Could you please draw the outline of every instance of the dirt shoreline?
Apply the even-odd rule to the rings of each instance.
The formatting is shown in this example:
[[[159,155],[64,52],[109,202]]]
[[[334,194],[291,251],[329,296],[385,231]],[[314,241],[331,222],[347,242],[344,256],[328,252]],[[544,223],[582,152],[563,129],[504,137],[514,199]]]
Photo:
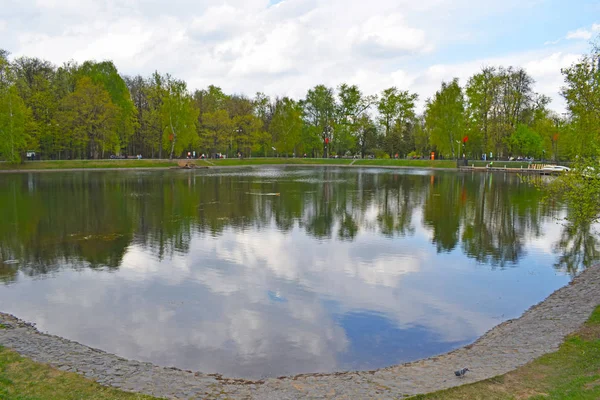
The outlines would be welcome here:
[[[578,330],[600,302],[600,266],[593,266],[583,272],[569,284],[553,293],[545,300],[527,310],[520,318],[507,321],[495,327],[472,344],[445,354],[426,359],[372,371],[345,372],[326,374],[308,374],[255,381],[225,378],[219,375],[160,367],[152,364],[128,360],[60,337],[40,333],[35,327],[8,314],[0,313],[0,322],[6,329],[0,329],[0,344],[36,361],[46,363],[63,370],[77,372],[102,384],[136,392],[174,399],[192,398],[203,399],[284,399],[307,398],[366,399],[395,399],[444,389],[490,378],[513,370],[545,354],[556,351],[566,336]],[[453,370],[466,366],[473,371],[463,379],[454,378]]]

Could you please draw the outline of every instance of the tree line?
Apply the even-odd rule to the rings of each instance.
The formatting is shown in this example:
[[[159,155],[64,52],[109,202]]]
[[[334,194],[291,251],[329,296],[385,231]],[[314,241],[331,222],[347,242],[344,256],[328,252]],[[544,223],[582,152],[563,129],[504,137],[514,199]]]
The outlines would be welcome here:
[[[34,151],[41,159],[96,159],[139,154],[146,158],[184,158],[188,153],[235,156],[294,156],[327,157],[331,156],[428,157],[433,152],[437,158],[482,157],[504,158],[521,156],[559,160],[595,154],[600,132],[600,50],[595,46],[591,52],[563,71],[564,85],[561,92],[567,104],[567,113],[559,115],[549,109],[550,98],[535,92],[533,78],[522,68],[489,66],[470,77],[463,87],[457,79],[442,83],[438,91],[426,101],[423,113],[417,113],[418,94],[395,87],[388,88],[376,95],[366,95],[357,85],[342,84],[335,88],[319,85],[309,89],[305,97],[299,100],[288,97],[270,97],[260,92],[251,98],[241,94],[227,94],[217,86],[191,91],[184,81],[167,74],[153,73],[150,77],[121,75],[111,61],[87,61],[81,64],[70,61],[58,67],[47,61],[29,57],[10,59],[8,51],[0,50],[0,158],[10,162],[19,162],[25,159],[26,151]]]

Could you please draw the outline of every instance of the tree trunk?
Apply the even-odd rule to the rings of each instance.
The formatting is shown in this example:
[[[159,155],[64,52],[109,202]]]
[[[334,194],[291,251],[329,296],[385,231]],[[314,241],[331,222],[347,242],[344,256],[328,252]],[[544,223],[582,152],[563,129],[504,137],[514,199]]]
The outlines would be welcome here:
[[[174,129],[171,116],[170,114],[170,126],[172,133],[173,137],[169,159],[171,160],[173,159],[174,147],[176,142],[177,136]]]

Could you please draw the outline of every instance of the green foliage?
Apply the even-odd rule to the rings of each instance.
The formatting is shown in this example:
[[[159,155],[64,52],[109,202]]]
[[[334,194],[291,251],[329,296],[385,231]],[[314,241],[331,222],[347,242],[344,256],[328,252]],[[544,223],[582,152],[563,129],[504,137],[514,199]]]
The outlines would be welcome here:
[[[562,70],[565,82],[562,93],[572,118],[572,128],[577,139],[570,141],[575,154],[585,157],[598,154],[594,146],[589,146],[590,143],[598,143],[600,139],[600,68],[598,61],[600,57],[600,49],[595,48],[591,54],[583,56],[579,61],[568,68]]]
[[[549,200],[561,200],[565,202],[568,207],[568,213],[566,219],[569,223],[577,227],[582,226],[588,226],[600,220],[600,162],[594,158],[587,158],[579,157],[571,167],[571,171],[563,174],[549,183],[545,185],[538,183],[545,191],[546,198]]]
[[[187,91],[186,83],[180,80],[176,80],[168,75],[164,78],[165,84],[165,89],[161,101],[160,112],[163,131],[163,147],[170,147],[169,159],[173,159],[174,155],[179,156],[186,149],[190,149],[198,144],[198,140],[196,127],[198,119],[199,110],[193,106],[193,101],[191,96]]]
[[[30,117],[30,113],[23,101],[18,95],[15,86],[9,86],[4,88],[0,87],[0,156],[10,163],[17,163],[21,162],[22,153],[26,150],[27,141],[28,137],[25,130],[26,125]]]
[[[270,124],[270,130],[272,141],[276,149],[281,153],[290,154],[295,153],[299,153],[302,141],[302,135],[304,123],[303,118],[303,110],[301,104],[289,98],[285,97],[282,99],[276,99],[272,118]]]
[[[399,125],[401,130],[403,128],[405,123],[409,121],[415,117],[415,103],[418,98],[417,94],[412,94],[407,91],[400,91],[395,87],[391,87],[382,92],[378,105],[378,109],[380,116],[379,120],[380,124],[384,126],[386,137],[390,134],[395,125]]]
[[[430,133],[430,143],[437,148],[438,152],[445,155],[451,154],[453,158],[460,157],[460,153],[455,153],[462,148],[462,140],[465,134],[464,127],[465,123],[464,96],[456,78],[450,83],[443,82],[440,90],[435,95],[433,99],[427,102],[425,116],[425,123]]]
[[[221,149],[227,146],[226,139],[227,138],[231,137],[234,127],[233,122],[226,110],[215,110],[217,111],[204,113],[202,117],[203,125],[203,129],[201,133],[201,147],[207,150],[207,154],[215,154]]]
[[[513,154],[522,156],[539,158],[542,154],[543,148],[543,142],[542,138],[539,134],[523,124],[520,124],[517,129],[510,138],[510,146]]]
[[[467,124],[469,137],[468,150],[474,155],[478,156],[484,153],[492,152],[500,157],[507,156],[509,152],[510,138],[519,124],[532,125],[536,110],[540,108],[545,109],[548,99],[533,92],[533,80],[523,68],[485,67],[481,72],[474,75],[468,80],[465,91],[467,98]]]
[[[310,129],[305,132],[314,137],[310,142],[314,143],[316,138],[320,138],[320,142],[323,144],[323,156],[327,157],[328,146],[326,146],[325,141],[332,141],[334,129],[336,124],[336,107],[333,89],[327,87],[323,85],[318,85],[308,91],[306,98],[303,102],[305,120]]]
[[[102,86],[109,93],[112,103],[116,106],[117,112],[115,126],[118,136],[120,145],[124,147],[133,133],[136,121],[136,111],[127,86],[124,80],[119,74],[117,69],[111,61],[95,62],[87,61],[78,69],[77,76],[86,76],[90,78],[94,84]]]
[[[367,153],[373,154],[372,149],[376,149],[379,141],[379,134],[377,128],[374,121],[367,115],[362,115],[356,124],[356,139],[358,150],[363,158],[367,155]]]
[[[75,91],[64,98],[60,104],[56,119],[58,126],[62,132],[62,148],[70,148],[71,158],[103,158],[108,154],[119,151],[119,138],[116,133],[115,129],[118,117],[118,110],[111,101],[109,95],[103,87],[92,82],[90,78],[84,77],[77,82]]]
[[[380,159],[390,159],[390,155],[386,152],[385,151],[380,149],[376,149],[374,153],[375,158]]]

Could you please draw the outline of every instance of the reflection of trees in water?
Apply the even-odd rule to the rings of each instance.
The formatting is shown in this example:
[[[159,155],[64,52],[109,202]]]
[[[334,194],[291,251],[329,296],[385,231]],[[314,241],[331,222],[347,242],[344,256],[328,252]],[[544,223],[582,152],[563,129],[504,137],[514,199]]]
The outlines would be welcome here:
[[[588,267],[594,264],[600,257],[598,233],[594,231],[594,229],[590,224],[580,225],[567,224],[563,228],[560,239],[554,245],[554,251],[560,255],[555,267],[562,271],[566,271],[572,275],[577,274],[582,267]]]
[[[522,241],[531,226],[539,226],[539,220],[541,216],[534,208],[538,203],[532,200],[531,207],[524,209],[525,215],[519,214],[523,211],[518,205],[520,199],[520,193],[523,189],[518,181],[511,181],[510,186],[503,177],[490,174],[485,179],[481,179],[472,186],[468,194],[470,206],[464,208],[464,228],[462,234],[462,246],[465,253],[480,262],[504,267],[508,263],[516,263],[523,254],[524,250]],[[536,196],[531,190],[526,190],[529,196]]]
[[[523,239],[541,235],[541,223],[553,215],[552,207],[541,204],[538,193],[514,178],[501,175],[464,175],[446,174],[425,175],[315,169],[310,174],[310,179],[297,179],[293,176],[266,177],[229,174],[217,175],[186,173],[83,173],[40,175],[10,175],[0,182],[0,254],[3,260],[14,258],[21,260],[20,270],[31,275],[49,273],[66,264],[74,268],[118,268],[129,245],[134,244],[147,248],[160,259],[179,253],[188,253],[193,235],[221,236],[226,230],[245,232],[273,226],[284,233],[299,228],[312,237],[351,241],[362,232],[375,232],[387,236],[413,235],[416,230],[414,216],[421,210],[424,227],[432,231],[432,240],[439,252],[453,251],[460,244],[464,253],[480,262],[503,266],[517,262],[524,254]],[[577,234],[566,233],[559,247],[573,249],[586,247],[584,263],[598,257],[591,249],[591,239],[579,240]],[[580,261],[571,250],[560,261],[561,268],[569,269]],[[1,268],[0,280],[14,279],[15,268]]]
[[[432,240],[436,245],[438,252],[451,251],[455,248],[458,242],[461,214],[463,210],[458,198],[460,191],[460,182],[451,175],[445,175],[440,177],[435,177],[430,181],[429,190],[424,203],[423,218],[424,224],[432,230],[433,236]]]

